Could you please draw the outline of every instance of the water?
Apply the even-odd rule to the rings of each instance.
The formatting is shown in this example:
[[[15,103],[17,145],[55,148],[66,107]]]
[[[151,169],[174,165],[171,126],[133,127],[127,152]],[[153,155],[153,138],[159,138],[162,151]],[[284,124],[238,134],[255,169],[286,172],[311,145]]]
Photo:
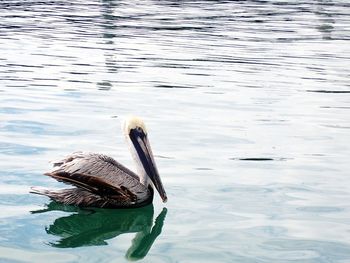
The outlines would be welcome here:
[[[348,1],[148,1],[77,0],[65,1],[36,1],[2,0],[0,7],[0,262],[119,262],[134,260],[153,262],[350,262],[350,181],[349,177],[350,101],[350,6]],[[50,168],[49,162],[77,150],[94,151],[111,155],[127,166],[134,167],[120,130],[120,117],[131,113],[140,115],[145,119],[156,160],[169,198],[169,202],[163,205],[157,195],[153,206],[137,210],[111,210],[81,209],[50,203],[47,198],[27,193],[32,185],[59,188],[62,184],[40,175]]]

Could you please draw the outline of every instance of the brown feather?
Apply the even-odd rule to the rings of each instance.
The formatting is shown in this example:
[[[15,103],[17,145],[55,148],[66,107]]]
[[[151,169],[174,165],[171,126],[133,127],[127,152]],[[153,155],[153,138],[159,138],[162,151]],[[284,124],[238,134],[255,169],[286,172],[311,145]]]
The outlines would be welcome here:
[[[101,196],[121,196],[125,198],[129,198],[135,201],[137,200],[137,196],[124,187],[117,187],[110,184],[101,178],[96,177],[89,175],[77,173],[58,172],[56,173],[46,173],[44,174],[50,176],[58,181],[65,182],[84,189]]]
[[[102,207],[136,207],[146,205],[153,201],[153,189],[142,185],[137,175],[110,157],[101,154],[76,152],[59,161],[55,162],[53,170],[44,174],[59,181],[76,186],[77,188],[54,191],[48,190],[33,190],[32,192],[38,194],[45,195],[58,202],[71,205]]]

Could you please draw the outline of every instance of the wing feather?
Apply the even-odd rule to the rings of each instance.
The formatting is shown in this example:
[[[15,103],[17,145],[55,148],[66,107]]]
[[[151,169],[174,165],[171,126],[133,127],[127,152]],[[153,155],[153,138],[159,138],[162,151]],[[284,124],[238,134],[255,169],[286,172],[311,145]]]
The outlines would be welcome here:
[[[71,174],[66,172],[60,172],[56,173],[47,173],[46,175],[50,176],[58,181],[70,184],[84,189],[101,196],[121,196],[130,199],[134,201],[136,200],[137,196],[135,195],[127,189],[123,187],[119,188],[112,185],[100,178],[89,175],[82,174],[76,173]]]
[[[59,181],[66,183],[71,184],[95,194],[119,197],[130,200],[130,202],[137,200],[137,202],[143,202],[149,199],[151,192],[147,187],[141,184],[137,175],[110,157],[101,154],[77,152],[68,156],[62,160],[54,163],[54,167],[52,171],[45,174]]]

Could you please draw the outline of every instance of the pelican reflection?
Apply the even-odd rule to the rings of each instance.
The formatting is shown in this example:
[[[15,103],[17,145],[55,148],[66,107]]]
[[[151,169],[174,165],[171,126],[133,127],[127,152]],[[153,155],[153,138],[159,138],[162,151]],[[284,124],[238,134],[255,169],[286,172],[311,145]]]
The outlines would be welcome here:
[[[126,258],[132,260],[136,260],[144,258],[148,253],[157,237],[161,234],[162,229],[166,215],[167,209],[163,208],[153,224],[154,208],[152,204],[142,208],[132,209],[100,209],[96,208],[92,209],[84,209],[76,207],[59,204],[55,202],[51,202],[46,209],[31,212],[34,213],[39,213],[51,211],[58,211],[76,212],[73,214],[57,218],[51,225],[45,228],[46,233],[61,237],[57,242],[50,243],[51,246],[61,248],[71,248],[85,246],[94,246],[107,245],[107,240],[114,238],[121,234],[128,233],[137,233],[134,238],[130,247],[126,253]]]

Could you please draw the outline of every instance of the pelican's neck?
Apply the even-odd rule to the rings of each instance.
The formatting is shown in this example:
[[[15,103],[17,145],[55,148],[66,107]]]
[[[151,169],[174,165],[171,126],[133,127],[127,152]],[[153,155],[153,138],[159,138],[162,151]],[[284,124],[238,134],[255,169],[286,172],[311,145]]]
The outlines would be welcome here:
[[[139,178],[140,183],[147,187],[150,185],[151,181],[145,170],[139,157],[131,140],[128,136],[126,136],[126,140],[130,150],[132,157],[134,160],[136,166],[137,172],[137,174]]]
[[[141,162],[137,156],[138,155],[133,154],[133,157],[135,161],[137,171],[137,175],[139,176],[140,183],[147,187],[149,186],[151,181],[150,180],[149,176],[146,173],[142,166]]]

